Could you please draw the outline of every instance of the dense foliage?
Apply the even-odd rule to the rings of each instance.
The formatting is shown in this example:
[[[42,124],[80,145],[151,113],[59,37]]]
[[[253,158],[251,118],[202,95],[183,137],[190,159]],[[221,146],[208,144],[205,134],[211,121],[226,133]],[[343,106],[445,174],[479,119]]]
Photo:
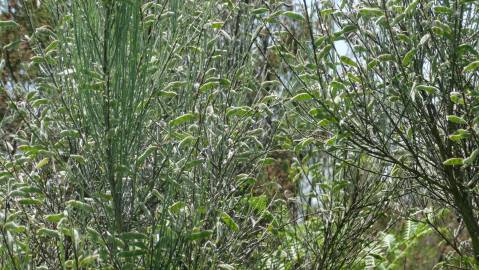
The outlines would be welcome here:
[[[470,0],[286,1],[99,0],[15,1],[0,1],[0,77],[0,269],[477,269],[479,261],[478,119],[479,107],[478,2]]]

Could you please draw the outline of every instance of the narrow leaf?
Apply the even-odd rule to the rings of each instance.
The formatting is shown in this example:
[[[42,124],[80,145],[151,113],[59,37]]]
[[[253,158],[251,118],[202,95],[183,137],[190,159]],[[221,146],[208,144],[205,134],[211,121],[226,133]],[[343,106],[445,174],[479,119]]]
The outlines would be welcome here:
[[[205,83],[199,88],[199,90],[202,94],[203,93],[209,90],[214,88],[219,85],[219,83],[214,81],[209,82]]]
[[[43,159],[37,163],[35,167],[36,169],[40,169],[44,167],[44,166],[48,164],[49,160],[48,158],[45,158]]]
[[[448,119],[446,120],[452,123],[461,124],[467,124],[467,122],[462,118],[458,116],[454,115],[449,115],[445,117]]]
[[[71,201],[67,201],[66,204],[71,207],[84,210],[87,211],[91,211],[94,209],[88,204],[80,201],[74,200],[69,200]]]
[[[263,7],[262,8],[258,8],[251,11],[252,14],[255,15],[260,15],[265,13],[268,12],[268,9]]]
[[[136,162],[137,165],[141,165],[154,151],[158,149],[158,147],[153,145],[151,146],[149,146],[138,158]]]
[[[358,64],[348,57],[346,56],[342,56],[341,55],[340,60],[343,64],[349,65],[347,66],[358,67]]]
[[[282,14],[293,20],[304,20],[305,18],[299,13],[291,11],[287,11]]]
[[[193,232],[189,235],[188,239],[192,241],[199,240],[203,239],[208,238],[213,234],[213,231],[209,230],[204,230],[206,231]]]
[[[310,94],[306,93],[300,93],[291,98],[292,101],[302,101],[309,100],[313,98]]]
[[[0,29],[5,29],[19,27],[19,24],[18,24],[12,20],[8,20],[4,21],[0,21]]]
[[[463,71],[466,72],[470,72],[475,70],[479,68],[479,60],[472,62],[466,66],[465,66]]]
[[[98,257],[98,255],[92,255],[85,257],[82,259],[81,259],[80,263],[80,267],[85,267],[91,265],[96,262],[96,261]]]
[[[176,126],[180,125],[186,122],[191,121],[195,119],[196,119],[196,115],[192,113],[188,113],[183,115],[182,115],[169,122],[169,125],[173,127]]]
[[[235,222],[231,216],[224,212],[220,215],[222,222],[226,224],[230,229],[234,231],[238,231],[239,229],[239,227]]]
[[[435,94],[439,92],[439,89],[433,86],[421,85],[417,85],[416,88],[418,90],[423,91],[429,94]]]
[[[416,8],[419,3],[419,0],[415,0],[411,2],[407,7],[404,12],[406,14],[411,14]]]
[[[383,10],[382,10],[378,8],[363,8],[359,10],[359,14],[362,16],[369,17],[378,17],[383,15],[384,14]]]
[[[402,61],[402,65],[406,67],[410,65],[409,64],[413,61],[412,60],[416,53],[416,49],[412,48],[414,49],[411,49],[411,50],[407,52]]]
[[[468,158],[464,159],[463,163],[466,164],[471,164],[476,160],[479,155],[479,149],[475,149],[470,155]]]
[[[459,165],[463,165],[464,161],[463,158],[450,158],[443,162],[443,165],[450,166]]]

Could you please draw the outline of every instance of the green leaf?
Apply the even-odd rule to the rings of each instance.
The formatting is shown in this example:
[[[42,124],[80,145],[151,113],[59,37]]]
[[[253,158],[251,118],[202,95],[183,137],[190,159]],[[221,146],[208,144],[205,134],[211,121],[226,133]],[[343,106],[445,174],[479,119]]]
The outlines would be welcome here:
[[[419,0],[415,0],[411,2],[407,7],[404,12],[406,14],[410,14],[414,11],[415,11],[418,4],[419,4]]]
[[[66,205],[71,207],[87,211],[93,211],[93,208],[88,204],[80,201],[74,200],[70,200],[66,202]]]
[[[220,216],[223,223],[227,225],[232,231],[239,231],[239,227],[231,217],[227,213],[223,212],[222,212]]]
[[[240,107],[231,107],[227,109],[226,116],[228,117],[235,116],[242,117],[250,115],[252,110],[250,107],[246,106],[242,106]]]
[[[171,89],[175,89],[183,87],[188,84],[187,83],[186,81],[175,81],[170,83],[164,88],[164,91]]]
[[[331,80],[330,87],[334,90],[346,90],[346,85],[345,85],[341,82],[334,80],[332,82]]]
[[[310,137],[308,137],[300,140],[299,143],[294,147],[295,151],[300,151],[310,144],[314,143],[314,139]],[[322,124],[320,123],[319,123],[320,125]]]
[[[317,108],[312,108],[314,109],[309,110],[308,114],[314,117],[320,117],[322,115],[323,111]]]
[[[98,255],[91,255],[86,257],[82,259],[81,258],[80,264],[79,262],[80,267],[85,267],[91,265],[96,262],[97,258],[98,260]]]
[[[449,139],[453,141],[458,141],[469,137],[470,135],[469,131],[468,131],[464,129],[458,129],[455,133],[448,136]]]
[[[291,11],[286,11],[282,14],[293,20],[304,20],[305,18],[299,13]]]
[[[318,124],[323,127],[327,127],[330,123],[331,122],[327,119],[323,119],[319,121]]]
[[[28,145],[20,145],[19,147],[18,145],[18,150],[22,151],[26,153],[32,154],[36,154],[43,150],[44,150],[44,148],[40,146],[36,145],[32,146]]]
[[[459,92],[451,92],[450,94],[450,98],[453,103],[462,105],[466,104],[464,102],[464,99],[461,93]]]
[[[343,27],[341,31],[344,34],[354,32],[358,30],[358,27],[355,25],[347,25]]]
[[[463,71],[466,72],[470,72],[475,70],[479,68],[479,60],[472,62],[466,66],[464,67]]]
[[[434,32],[433,33],[439,36],[442,36],[447,37],[447,35],[444,30],[440,27],[436,26],[434,26],[430,29]]]
[[[32,198],[22,198],[21,200],[20,198],[18,202],[22,205],[40,205],[42,202],[40,200]]]
[[[464,138],[463,136],[459,135],[451,134],[453,135],[449,135],[448,138],[449,140],[454,141],[459,141]]]
[[[230,80],[226,78],[221,78],[219,81],[220,84],[225,87],[229,87],[231,84],[231,80]]]
[[[87,227],[86,230],[88,234],[90,239],[96,242],[97,241],[100,239],[101,239],[101,234],[99,232],[92,228],[91,227]]]
[[[192,113],[189,113],[182,115],[174,119],[169,122],[169,125],[173,127],[176,126],[177,126],[189,121],[195,120],[197,116],[195,116],[197,115]]]
[[[358,64],[348,57],[346,56],[342,56],[341,55],[340,60],[343,64],[349,65],[347,66],[358,67]]]
[[[468,158],[464,159],[463,163],[466,164],[471,164],[476,160],[479,155],[479,149],[475,149]]]
[[[169,97],[173,97],[177,96],[177,93],[173,91],[166,91],[162,90],[158,92],[158,95],[161,96]]]
[[[465,43],[459,45],[458,49],[459,51],[459,55],[462,56],[469,53],[477,56],[479,53],[474,47],[469,44]]]
[[[378,17],[384,15],[384,11],[378,8],[361,8],[359,11],[359,15],[367,17]]]
[[[83,156],[79,155],[72,155],[74,154],[70,155],[71,158],[80,164],[84,164],[86,163],[86,159]]]
[[[46,228],[42,228],[38,230],[37,229],[37,234],[41,236],[46,237],[60,238],[60,233],[58,231]]]
[[[54,214],[46,215],[45,218],[47,221],[54,223],[58,223],[64,216],[63,212],[58,214]]]
[[[6,230],[10,232],[17,233],[22,233],[26,232],[26,227],[22,225],[19,225],[12,221],[8,222],[3,225]]]
[[[10,192],[9,195],[9,196],[14,197],[25,197],[29,195],[25,192],[20,190],[14,190]]]
[[[64,130],[60,131],[60,136],[62,137],[79,138],[80,138],[80,133],[76,130],[70,129],[68,130]]]
[[[176,214],[178,214],[181,210],[182,209],[187,206],[186,205],[184,202],[179,201],[177,202],[176,202],[172,205],[169,207],[170,212]]]
[[[270,157],[265,157],[267,158],[260,159],[258,163],[264,166],[273,164],[276,160],[275,159]]]
[[[49,103],[49,100],[45,98],[40,98],[42,99],[38,99],[32,102],[32,107],[37,108],[43,105],[45,105]]]
[[[250,197],[248,200],[248,204],[254,209],[258,212],[261,212],[265,210],[268,206],[268,198],[267,196],[263,194],[264,195]]]
[[[187,136],[181,140],[179,144],[178,145],[179,148],[182,148],[189,145],[193,142],[195,141],[195,137],[194,137],[190,135]]]
[[[67,268],[74,268],[75,263],[74,262],[73,260],[66,260],[64,264],[64,267]]]
[[[335,135],[325,141],[325,144],[331,146],[333,146],[336,142],[338,138],[338,135]]]
[[[16,40],[15,40],[9,43],[3,47],[4,50],[13,51],[13,50],[17,50],[21,42],[21,41],[22,40],[18,39]]]
[[[463,158],[450,158],[443,162],[443,165],[449,166],[462,165],[463,165],[464,161]]]
[[[378,59],[382,62],[394,61],[395,59],[393,55],[391,54],[382,54],[378,56]]]
[[[49,52],[55,50],[58,46],[58,40],[56,40],[52,41],[45,49],[45,52]]]
[[[467,122],[462,118],[458,116],[454,115],[447,115],[446,117],[448,122],[459,124],[467,124]]]
[[[236,176],[237,182],[241,184],[239,185],[244,187],[247,186],[252,186],[256,183],[256,179],[252,177],[247,174],[241,174]],[[262,164],[263,166],[272,164],[273,162],[274,164],[274,159],[270,159],[266,158],[264,159],[259,161],[259,164]]]
[[[429,94],[435,94],[439,93],[439,89],[433,86],[421,85],[416,85],[416,89],[422,91],[423,91]]]
[[[38,64],[42,63],[45,59],[43,56],[38,56],[38,55],[36,56],[32,56],[30,60],[33,62],[31,63]]]
[[[380,64],[380,60],[379,62],[377,59],[373,59],[367,63],[367,68],[370,70],[374,69],[374,68]]]
[[[450,8],[443,6],[435,6],[433,9],[435,13],[440,14],[452,14],[452,12],[451,8]]]
[[[211,27],[214,29],[220,29],[224,24],[224,22],[220,21],[216,21],[214,22],[210,22]]]
[[[205,231],[192,232],[188,237],[189,240],[194,241],[203,239],[208,238],[213,234],[213,231],[211,230],[203,230]]]
[[[330,9],[322,9],[320,12],[321,16],[328,16],[338,11],[334,10],[336,9],[328,8]]]
[[[360,83],[362,82],[361,78],[350,72],[348,72],[347,75],[348,78],[351,82]]]
[[[320,51],[318,55],[318,59],[322,59],[326,56],[327,56],[330,51],[331,51],[332,47],[332,46],[333,45],[329,44],[327,45]]]
[[[300,93],[291,98],[292,101],[302,101],[309,100],[313,98],[310,94],[306,93]]]
[[[6,29],[19,27],[19,24],[18,24],[12,20],[8,20],[4,21],[0,21],[0,29]]]
[[[45,158],[43,159],[37,163],[35,167],[36,169],[40,169],[44,167],[44,166],[48,164],[49,160],[48,158]]]
[[[214,81],[210,81],[210,82],[205,83],[199,88],[199,92],[202,93],[203,93],[216,87],[219,85],[219,82]]]
[[[254,15],[260,15],[265,13],[269,11],[267,8],[263,7],[261,8],[254,9],[250,12]]]
[[[25,186],[19,189],[21,190],[21,191],[29,193],[35,193],[40,194],[42,193],[41,189],[38,188],[33,186]]]
[[[151,145],[140,155],[136,161],[136,164],[139,165],[143,164],[143,163],[154,151],[158,149],[158,147],[153,145]]]
[[[405,67],[409,66],[409,65],[412,61],[412,60],[416,53],[416,49],[412,48],[414,49],[411,49],[411,50],[407,52],[402,61],[402,65]]]

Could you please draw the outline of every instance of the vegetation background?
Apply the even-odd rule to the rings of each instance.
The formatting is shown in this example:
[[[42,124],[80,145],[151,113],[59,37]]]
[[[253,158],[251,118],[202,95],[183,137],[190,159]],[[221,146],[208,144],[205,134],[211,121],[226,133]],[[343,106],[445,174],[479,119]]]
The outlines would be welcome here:
[[[200,0],[77,0],[2,0],[0,10],[0,269],[479,269],[478,155],[479,105],[478,1],[472,0],[330,0],[270,1]]]

